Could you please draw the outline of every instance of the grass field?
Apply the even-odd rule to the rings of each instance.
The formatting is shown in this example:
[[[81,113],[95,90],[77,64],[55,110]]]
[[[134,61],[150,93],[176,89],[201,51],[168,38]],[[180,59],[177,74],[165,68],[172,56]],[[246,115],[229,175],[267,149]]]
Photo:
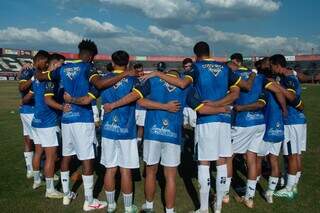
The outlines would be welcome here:
[[[67,207],[62,206],[62,200],[49,200],[44,198],[45,186],[36,191],[32,189],[32,180],[26,180],[25,173],[23,151],[22,133],[19,114],[18,110],[19,96],[17,89],[17,82],[0,82],[0,189],[0,212],[78,212],[82,211],[83,197],[83,185],[78,190],[79,196],[77,200]],[[320,124],[320,86],[304,85],[303,96],[305,104],[308,123],[308,150],[304,155],[304,170],[302,178],[299,185],[299,196],[293,201],[288,201],[281,199],[275,199],[274,205],[268,205],[257,192],[255,200],[256,207],[253,211],[247,209],[231,198],[231,203],[223,207],[223,212],[298,212],[320,212]],[[194,198],[195,195],[192,186],[198,188],[196,179],[191,177],[196,175],[190,169],[191,160],[187,158],[182,169],[181,175],[177,179],[177,191],[176,212],[186,213],[195,208],[193,200],[187,192],[187,188]],[[144,201],[143,188],[143,177],[142,180],[135,182],[135,203],[139,208]],[[163,212],[163,206],[161,200],[160,186],[157,192],[155,203],[156,212]],[[118,200],[119,212],[123,212],[121,195]],[[102,189],[99,195],[100,200],[105,200],[105,194]],[[266,180],[263,179],[259,182],[264,189],[266,186]],[[231,195],[235,194],[232,189]],[[103,212],[106,210],[96,211]]]

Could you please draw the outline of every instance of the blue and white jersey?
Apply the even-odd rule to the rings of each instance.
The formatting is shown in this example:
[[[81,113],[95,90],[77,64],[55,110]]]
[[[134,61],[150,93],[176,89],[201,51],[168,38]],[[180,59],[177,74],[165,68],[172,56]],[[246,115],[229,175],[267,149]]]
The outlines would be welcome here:
[[[267,103],[265,107],[265,111],[264,116],[265,114],[266,130],[263,139],[266,142],[278,143],[284,141],[284,127],[283,116],[281,107],[276,98],[274,94],[266,89],[265,91]],[[274,84],[270,82],[271,83],[267,83],[265,87],[267,88],[270,84]]]
[[[58,112],[54,109],[53,109],[46,104],[44,98],[46,96],[56,96],[58,91],[58,87],[57,83],[45,81],[41,82],[37,80],[35,80],[32,84],[32,92],[34,93],[35,105],[34,116],[32,122],[32,127],[39,128],[45,128],[58,126],[59,124]]]
[[[303,111],[300,111],[296,108],[302,103],[301,100],[301,93],[302,91],[300,83],[298,79],[295,75],[288,75],[290,76],[285,76],[281,77],[281,82],[280,80],[281,85],[285,87],[286,89],[295,93],[296,95],[296,100],[292,103],[288,103],[287,105],[288,115],[284,120],[285,125],[305,124],[306,123],[306,119],[305,115]]]
[[[263,92],[264,83],[265,79],[264,75],[258,74],[257,75],[254,80],[252,87],[250,91],[241,91],[240,94],[239,98],[235,101],[234,105],[246,105],[255,103],[258,101],[266,102],[265,96]],[[242,127],[249,127],[258,125],[265,124],[263,109],[258,109],[260,110],[249,111],[245,111],[237,112],[235,115],[233,126]],[[240,69],[236,71],[237,74],[241,76],[242,79],[247,80],[248,80],[250,75],[253,72],[247,68],[243,67],[240,68]]]
[[[110,139],[119,140],[127,140],[136,138],[136,124],[135,113],[136,103],[132,103],[115,109],[108,113],[106,112],[104,113],[103,122],[101,127],[102,133],[102,137]],[[130,93],[138,81],[136,77],[126,77],[111,87],[106,89],[101,92],[101,100],[102,104],[111,103],[117,101],[125,96]],[[111,78],[119,74],[119,71],[115,70],[114,72],[110,73],[107,77]]]
[[[180,102],[181,108],[179,112],[174,113],[163,110],[151,110],[147,109],[144,130],[144,139],[147,140],[156,141],[166,143],[170,143],[180,145],[181,143],[183,119],[183,107],[185,104],[186,95],[185,94],[185,90],[183,90],[167,83],[167,82],[157,77],[155,77],[146,81],[145,83],[134,88],[134,91],[138,92],[142,98],[147,96],[149,100],[165,104],[166,103],[176,100]]]
[[[208,100],[213,101],[217,101],[222,99],[226,96],[228,92],[230,87],[235,86],[241,81],[241,77],[231,71],[226,65],[222,63],[209,60],[205,60],[201,61],[198,61],[193,64],[193,70],[185,74],[186,78],[191,78],[193,81],[193,85],[200,97],[202,101]],[[218,122],[231,123],[231,113],[220,113],[213,115],[205,115],[197,114],[197,124],[202,124],[207,123]]]
[[[88,95],[92,96],[94,99],[96,98],[94,94],[90,93],[90,89],[92,86],[89,81],[93,76],[98,75],[94,68],[92,63],[82,62],[76,63],[66,63],[56,70],[48,73],[48,75],[50,80],[59,82],[63,88],[65,92],[69,93],[72,97],[77,98],[82,97]],[[85,105],[86,106],[73,104],[71,106],[71,111],[64,113],[63,114],[61,122],[65,124],[72,123],[94,123],[92,108],[91,104]]]
[[[34,98],[32,98],[32,100],[28,103],[20,105],[19,110],[21,114],[33,114],[34,112]],[[25,82],[31,79],[35,72],[35,71],[34,67],[33,69],[25,69],[21,71],[19,79],[19,82]],[[27,94],[28,94],[30,90],[27,90],[23,92],[20,92],[22,98]]]

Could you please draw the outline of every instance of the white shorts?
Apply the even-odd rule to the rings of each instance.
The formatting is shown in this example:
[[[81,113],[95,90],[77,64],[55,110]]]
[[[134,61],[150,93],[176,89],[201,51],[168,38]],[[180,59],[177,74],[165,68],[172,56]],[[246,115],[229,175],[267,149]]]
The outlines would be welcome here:
[[[48,147],[55,147],[59,146],[58,138],[59,130],[59,129],[56,125],[55,127],[43,128],[34,128],[34,144],[40,144],[43,148]]]
[[[144,126],[146,114],[146,110],[137,110],[136,108],[135,112],[136,124],[138,126]]]
[[[276,143],[272,142],[265,142],[265,141],[261,144],[260,149],[258,155],[259,156],[266,156],[270,154],[277,156],[279,156],[281,149],[282,143],[280,142]]]
[[[64,156],[68,156],[77,155],[78,160],[85,160],[94,159],[95,157],[93,144],[94,144],[96,137],[95,127],[94,123],[71,123],[69,124],[62,124],[62,155]]]
[[[232,127],[231,130],[231,134],[233,151],[234,153],[243,154],[249,151],[256,153],[258,153],[260,149],[260,147],[263,142],[263,138],[265,131],[265,125],[256,125],[258,126],[244,127]]]
[[[185,107],[183,110],[183,114],[184,118],[183,123],[184,121],[184,125],[189,125],[194,128],[196,127],[196,123],[197,115],[195,111],[191,108],[189,107]]]
[[[285,125],[284,134],[285,132],[285,140],[283,143],[283,153],[284,155],[301,154],[301,152],[306,150],[306,140],[307,136],[306,133],[307,131],[306,124],[299,124],[295,125]]]
[[[180,164],[181,146],[176,144],[160,142],[157,141],[145,140],[143,144],[143,159],[146,163],[148,165],[154,165],[159,163],[159,160],[161,165],[168,167],[176,167]]]
[[[226,123],[218,122],[213,122],[215,123],[197,124],[195,130],[195,146],[198,156],[198,161],[215,161],[219,159],[219,157],[231,157],[233,154],[231,140],[231,128],[230,124]]]
[[[20,116],[22,122],[23,130],[23,135],[25,136],[29,136],[30,139],[33,139],[33,133],[34,135],[33,130],[34,132],[32,125],[31,126],[32,122],[33,119],[34,115],[35,114],[27,114],[21,113]]]
[[[126,168],[130,169],[139,168],[139,158],[138,154],[137,141],[136,139],[124,140],[117,140],[109,139],[102,137],[102,141],[101,144],[102,148],[101,153],[101,164],[105,166],[107,168],[119,167]]]

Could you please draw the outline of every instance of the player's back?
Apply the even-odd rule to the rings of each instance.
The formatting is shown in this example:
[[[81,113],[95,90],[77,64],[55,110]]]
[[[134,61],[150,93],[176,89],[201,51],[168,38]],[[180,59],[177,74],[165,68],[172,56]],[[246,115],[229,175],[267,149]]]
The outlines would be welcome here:
[[[284,127],[282,110],[275,96],[275,94],[267,90],[265,91],[267,102],[267,103],[265,107],[265,114],[264,112],[265,117],[266,127],[266,131],[264,137],[264,141],[271,142],[282,142],[284,139]]]
[[[21,104],[19,108],[21,114],[22,113],[29,114],[33,114],[34,112],[34,99],[33,97],[29,103]],[[35,72],[35,69],[33,68],[31,69],[23,69],[20,74],[19,81],[19,83],[25,82],[30,79],[31,79]],[[20,92],[21,98],[22,98],[29,93],[30,89],[25,90],[27,91]]]
[[[237,105],[245,105],[254,103],[258,101],[264,93],[263,92],[263,86],[265,79],[264,75],[258,74],[257,74],[253,82],[253,83],[252,87],[250,91],[245,91],[241,90],[239,97],[235,102],[234,104]],[[238,112],[236,113],[234,123],[235,126],[242,126],[242,127],[258,125],[263,124],[265,123],[262,109],[260,110],[246,111]],[[250,75],[253,72],[249,69],[244,67],[236,71],[237,74],[244,80],[248,80]]]
[[[57,111],[53,109],[46,104],[44,99],[47,85],[52,82],[43,81],[41,82],[37,80],[34,80],[32,84],[32,90],[34,94],[35,103],[34,112],[34,117],[32,122],[32,126],[38,128],[44,128],[56,126],[58,125],[58,115]],[[55,86],[57,92],[57,85],[53,84],[54,88]]]
[[[149,140],[153,140],[157,141],[177,144],[181,144],[181,130],[183,122],[183,116],[182,111],[186,101],[186,91],[171,85],[158,77],[154,77],[149,80],[150,84],[150,93],[147,99],[157,102],[165,104],[171,101],[177,101],[181,104],[181,108],[178,112],[174,113],[163,110],[147,110],[145,125],[145,132],[144,138]]]
[[[230,84],[230,70],[225,64],[218,62],[210,60],[204,60],[202,61],[198,61],[194,63],[192,73],[192,77],[194,81],[194,87],[199,95],[202,101],[206,100],[215,101],[220,100],[226,96],[228,92]],[[214,115],[198,115],[197,120],[197,124],[207,123],[214,122],[222,122],[231,123],[231,117],[229,113],[221,113]]]
[[[102,129],[102,136],[106,138],[115,139],[132,139],[136,137],[136,132],[135,123],[136,125],[135,116],[135,109],[136,103],[132,103],[115,109],[108,113],[104,113]],[[101,96],[101,100],[102,104],[111,103],[117,101],[125,96],[130,93],[138,81],[136,77],[128,77],[124,78],[114,85],[102,91]],[[118,74],[116,70],[115,72],[109,74],[106,78],[112,77]]]
[[[89,75],[91,70],[93,66],[92,63],[86,62],[79,62],[75,63],[67,63],[62,66],[54,72],[59,72],[60,78],[60,83],[63,88],[65,92],[69,93],[73,97],[77,98],[87,95],[91,86],[89,82]],[[62,119],[62,123],[89,123],[93,122],[93,117],[91,105],[82,106],[80,105],[72,104],[71,111],[63,114]]]

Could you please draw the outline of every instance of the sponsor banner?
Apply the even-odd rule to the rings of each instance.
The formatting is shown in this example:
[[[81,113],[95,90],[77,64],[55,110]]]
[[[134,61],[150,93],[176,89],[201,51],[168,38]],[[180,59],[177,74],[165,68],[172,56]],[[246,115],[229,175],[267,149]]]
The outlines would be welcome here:
[[[285,56],[286,60],[289,61],[295,61],[295,59],[296,61],[295,56]]]
[[[298,55],[296,56],[295,57],[296,61],[320,61],[320,55]]]
[[[147,61],[147,56],[136,56],[135,59],[137,61]]]
[[[3,54],[12,55],[19,55],[20,50],[19,52],[19,50],[9,49],[3,49]]]
[[[0,81],[7,80],[7,77],[3,76],[0,76]]]

